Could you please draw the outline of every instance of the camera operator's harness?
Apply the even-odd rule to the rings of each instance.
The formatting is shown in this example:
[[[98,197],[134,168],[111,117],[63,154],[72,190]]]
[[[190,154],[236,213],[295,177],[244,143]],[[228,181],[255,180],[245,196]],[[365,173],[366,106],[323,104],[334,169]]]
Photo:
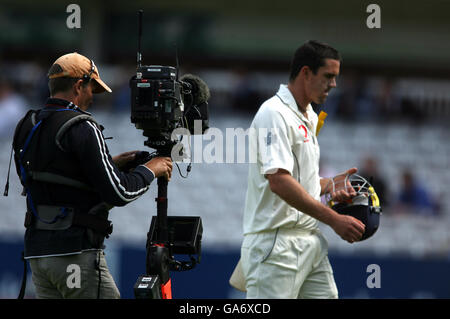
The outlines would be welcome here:
[[[61,138],[68,129],[81,121],[90,121],[99,126],[89,113],[82,111],[71,102],[66,108],[55,108],[50,111],[38,121],[37,118],[40,111],[30,110],[19,123],[14,134],[13,147],[20,174],[20,179],[24,189],[22,195],[26,196],[28,207],[25,218],[24,226],[27,228],[32,227],[43,230],[65,230],[72,226],[85,227],[96,233],[91,233],[91,237],[95,239],[96,245],[101,247],[104,237],[108,238],[113,229],[110,221],[99,216],[108,212],[113,207],[105,203],[101,203],[91,208],[87,213],[79,211],[74,207],[37,204],[36,199],[32,195],[32,189],[42,183],[48,183],[62,185],[79,189],[89,192],[96,192],[89,185],[70,177],[65,176],[46,170],[45,165],[52,161],[48,157],[55,155],[41,146],[54,142],[60,151],[65,152],[61,144]],[[40,143],[40,134],[44,125],[50,131],[50,135],[55,136],[53,140]],[[24,277],[19,298],[23,298],[26,280],[26,262],[24,258]],[[35,156],[39,147],[39,157]],[[98,267],[99,273],[99,288],[101,275]],[[59,163],[63,167],[69,164]],[[4,194],[7,195],[7,189]]]
[[[50,111],[48,116],[38,121],[36,119],[37,111],[32,110],[28,112],[23,121],[19,125],[15,135],[14,142],[15,156],[18,156],[18,161],[20,172],[20,179],[24,187],[24,193],[27,197],[27,202],[31,211],[26,214],[25,227],[31,227],[32,215],[37,219],[36,225],[38,229],[55,230],[65,229],[73,225],[87,227],[91,228],[107,236],[112,233],[112,226],[110,222],[105,220],[100,219],[93,214],[73,214],[70,225],[65,219],[72,212],[70,207],[35,205],[31,192],[32,182],[52,183],[76,188],[91,192],[96,192],[90,186],[75,179],[51,172],[46,171],[39,167],[39,163],[32,163],[30,158],[25,156],[31,148],[30,143],[36,148],[42,145],[37,141],[31,142],[38,133],[43,124],[51,119],[48,130],[56,131],[55,138],[56,145],[64,152],[60,140],[64,133],[73,125],[78,122],[87,120],[96,123],[91,116],[76,109],[70,109],[63,108]],[[45,150],[39,153],[45,158],[46,154]],[[45,162],[41,156],[40,161]]]

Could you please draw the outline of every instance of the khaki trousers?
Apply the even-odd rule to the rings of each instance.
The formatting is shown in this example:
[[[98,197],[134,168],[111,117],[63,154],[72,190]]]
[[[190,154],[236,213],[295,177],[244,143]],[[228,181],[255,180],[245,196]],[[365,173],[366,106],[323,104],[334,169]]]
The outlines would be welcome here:
[[[36,297],[40,299],[94,299],[98,298],[105,299],[116,299],[120,298],[120,293],[109,271],[103,250],[90,250],[78,254],[63,256],[33,258],[29,259],[30,266],[32,273],[32,278],[36,291]],[[99,278],[99,269],[100,273],[101,278]]]
[[[241,248],[241,268],[248,299],[262,298],[270,299],[277,298],[287,299],[304,298],[324,299],[329,298],[338,298],[338,293],[331,266],[328,259],[328,243],[319,230],[311,231],[306,231],[293,228],[281,228],[276,230],[246,235]]]

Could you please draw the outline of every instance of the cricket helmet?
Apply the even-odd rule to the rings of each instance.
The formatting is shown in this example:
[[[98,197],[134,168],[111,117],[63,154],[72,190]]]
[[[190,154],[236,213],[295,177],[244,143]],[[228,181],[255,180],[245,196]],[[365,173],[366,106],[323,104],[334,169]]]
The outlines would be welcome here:
[[[348,201],[335,203],[332,199],[332,192],[327,193],[325,197],[328,204],[331,208],[340,214],[349,215],[361,221],[365,226],[365,231],[360,241],[370,238],[377,230],[379,228],[381,212],[382,211],[378,197],[373,186],[364,178],[356,174],[348,175],[337,185],[331,178],[333,192],[340,188],[340,189],[344,189],[348,192],[351,185],[357,194]]]

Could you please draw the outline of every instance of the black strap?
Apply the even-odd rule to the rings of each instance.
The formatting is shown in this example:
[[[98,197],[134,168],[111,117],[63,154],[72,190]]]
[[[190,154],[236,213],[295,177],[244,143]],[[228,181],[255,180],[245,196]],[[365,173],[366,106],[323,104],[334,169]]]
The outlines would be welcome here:
[[[91,214],[75,213],[72,222],[71,226],[77,226],[86,227],[91,229],[107,237],[107,239],[113,230],[113,226],[111,221],[102,219],[96,216]],[[27,228],[31,226],[32,222],[33,214],[30,212],[26,212],[25,217],[24,226]]]
[[[76,112],[75,114],[73,113],[63,113],[65,117],[60,117],[58,125],[59,127],[58,131],[56,132],[55,139],[56,145],[63,151],[65,151],[61,143],[61,140],[63,136],[73,125],[82,121],[89,121],[93,123],[98,127],[100,126],[95,120],[93,117],[87,114]]]
[[[21,287],[18,298],[16,299],[24,299],[25,290],[26,286],[27,276],[27,262],[24,257],[24,253],[22,250],[21,258],[23,262],[24,265],[23,274]]]
[[[113,225],[109,220],[105,220],[91,214],[85,214],[79,213],[74,215],[72,223],[73,226],[78,226],[87,227],[92,229],[102,234],[108,238],[111,233],[112,233],[113,229]]]
[[[43,182],[58,184],[77,188],[89,191],[96,191],[88,185],[77,180],[60,175],[48,172],[36,172],[30,171],[29,174],[31,178],[32,179],[36,181]]]

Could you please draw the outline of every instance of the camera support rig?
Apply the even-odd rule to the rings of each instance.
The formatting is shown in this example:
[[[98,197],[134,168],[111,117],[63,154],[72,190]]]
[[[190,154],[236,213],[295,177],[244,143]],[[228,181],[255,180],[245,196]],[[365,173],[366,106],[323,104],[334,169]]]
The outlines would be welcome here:
[[[140,275],[134,287],[135,297],[141,299],[172,299],[171,279],[169,271],[183,271],[192,269],[200,262],[201,254],[201,239],[203,230],[201,218],[188,216],[174,216],[168,217],[167,213],[168,203],[167,193],[168,185],[168,180],[164,177],[157,177],[158,193],[155,199],[157,206],[157,215],[153,217],[147,237],[146,250],[146,275]],[[179,261],[174,259],[174,254],[190,255],[190,261]],[[162,153],[158,152],[158,156],[167,156],[167,148]],[[197,259],[192,256],[197,254]]]
[[[157,206],[157,215],[153,217],[147,237],[146,250],[146,274],[139,276],[134,286],[135,297],[141,299],[172,299],[171,279],[169,271],[183,271],[192,269],[200,262],[201,248],[202,222],[200,217],[176,216],[167,217],[168,201],[167,194],[168,180],[164,177],[157,177],[158,193],[155,199]],[[132,112],[131,121],[136,124],[136,128],[145,130],[143,134],[147,139],[143,145],[156,149],[156,153],[153,157],[171,157],[172,148],[178,143],[170,138],[170,133],[181,119],[184,108],[182,96],[184,92],[190,92],[190,86],[178,81],[178,68],[163,66],[142,66],[141,44],[142,24],[142,17],[143,11],[139,10],[138,14],[139,22],[139,36],[137,60],[137,74],[130,79]],[[189,255],[190,261],[176,261],[173,254]],[[146,158],[144,163],[152,158]],[[182,89],[184,84],[187,90]],[[197,254],[197,258],[192,257]]]

